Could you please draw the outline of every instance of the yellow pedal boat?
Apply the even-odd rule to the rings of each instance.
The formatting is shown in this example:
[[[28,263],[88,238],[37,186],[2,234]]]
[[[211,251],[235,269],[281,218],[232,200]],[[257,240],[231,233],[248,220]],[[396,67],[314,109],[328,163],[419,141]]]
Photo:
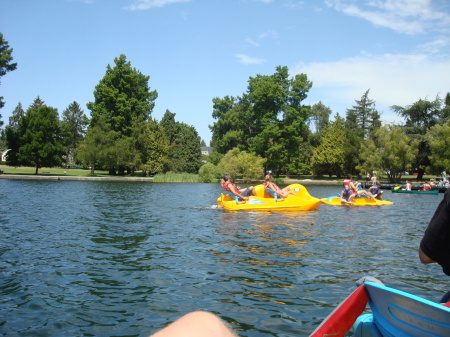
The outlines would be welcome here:
[[[354,204],[345,203],[341,203],[340,198],[341,200],[340,196],[330,196],[332,197],[324,198],[320,199],[320,202],[325,204],[334,205],[360,206],[376,206],[393,204],[394,203],[390,201],[374,199],[362,196],[358,197],[354,199]]]
[[[229,210],[267,210],[271,209],[292,210],[300,210],[304,211],[318,209],[320,200],[318,198],[312,197],[304,186],[300,184],[292,184],[288,187],[299,196],[289,195],[285,198],[274,198],[268,193],[263,185],[259,185],[255,186],[256,196],[251,196],[248,201],[237,201],[235,197],[227,194],[222,194],[217,200],[217,205]]]

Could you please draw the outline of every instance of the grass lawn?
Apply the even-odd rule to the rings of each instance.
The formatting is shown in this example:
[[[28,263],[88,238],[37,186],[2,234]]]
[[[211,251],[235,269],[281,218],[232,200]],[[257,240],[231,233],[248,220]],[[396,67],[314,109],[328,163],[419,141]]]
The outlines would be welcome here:
[[[57,167],[49,168],[44,167],[38,170],[38,175],[49,176],[78,176],[82,177],[89,176],[98,176],[96,177],[108,176],[108,171],[95,170],[95,174],[91,175],[89,169],[66,169]],[[36,171],[34,167],[16,167],[4,165],[0,165],[0,169],[2,169],[5,175],[35,175],[35,171]]]
[[[95,174],[91,175],[89,169],[68,169],[56,167],[50,168],[45,167],[38,170],[38,175],[45,176],[65,176],[88,177],[110,177],[107,171],[99,170],[95,170]],[[171,174],[163,174],[155,176],[155,181],[166,182],[196,182],[197,175],[181,174]],[[35,175],[35,167],[16,167],[4,165],[0,165],[0,169],[2,169],[5,175]],[[301,180],[305,179],[318,180],[336,180],[339,184],[344,178],[339,179],[335,176],[330,177],[326,176],[319,177],[311,175],[292,175],[288,178]],[[413,184],[417,181],[417,177],[414,175],[407,175],[401,177],[401,184],[406,180],[410,180]],[[125,175],[125,177],[142,177],[142,172],[138,171],[133,176]],[[280,184],[285,177],[283,174],[274,180],[280,179]],[[382,175],[379,179],[384,183],[388,180]],[[360,182],[365,182],[365,177],[361,177]],[[426,180],[433,176],[424,176],[424,180]],[[358,181],[357,176],[353,180]]]

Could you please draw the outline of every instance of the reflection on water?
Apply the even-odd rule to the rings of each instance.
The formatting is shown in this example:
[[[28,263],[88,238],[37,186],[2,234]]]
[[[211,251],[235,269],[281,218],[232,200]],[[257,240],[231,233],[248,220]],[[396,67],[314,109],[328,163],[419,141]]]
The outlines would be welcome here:
[[[242,336],[308,336],[329,312],[355,288],[354,281],[365,275],[375,276],[390,286],[436,301],[447,288],[447,279],[438,266],[424,266],[418,262],[417,247],[424,230],[442,196],[385,194],[395,204],[378,207],[346,207],[321,205],[318,210],[304,212],[290,211],[229,212],[213,206],[221,191],[219,185],[77,182],[28,182],[0,180],[0,187],[3,192],[0,208],[0,333],[6,335],[145,336],[185,313],[194,310],[206,310],[217,314],[232,324]],[[321,198],[336,194],[336,187],[313,186],[308,188],[311,195]]]

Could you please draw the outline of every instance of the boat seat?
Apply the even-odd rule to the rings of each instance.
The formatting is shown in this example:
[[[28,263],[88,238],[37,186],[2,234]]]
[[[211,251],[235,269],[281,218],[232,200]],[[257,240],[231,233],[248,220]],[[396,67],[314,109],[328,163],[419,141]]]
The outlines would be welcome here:
[[[239,197],[228,191],[226,191],[227,196],[228,195],[235,200],[236,204],[239,204],[240,203],[239,198]]]
[[[275,200],[276,201],[283,200],[285,199],[280,198],[279,200],[277,193],[275,193],[272,189],[265,187],[264,187],[267,193],[271,195]]]
[[[369,297],[369,305],[373,314],[367,314],[361,315],[354,325],[352,329],[354,336],[361,337],[366,337],[393,336],[398,337],[421,336],[450,336],[450,309],[440,304],[435,303],[420,297],[391,288],[370,282],[364,282],[365,290]]]

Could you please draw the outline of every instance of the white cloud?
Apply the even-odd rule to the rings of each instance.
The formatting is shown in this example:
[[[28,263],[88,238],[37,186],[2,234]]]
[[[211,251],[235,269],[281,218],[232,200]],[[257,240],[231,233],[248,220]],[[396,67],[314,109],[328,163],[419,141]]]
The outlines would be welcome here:
[[[317,97],[317,101],[321,100],[326,105],[331,107],[334,112],[338,112],[343,116],[347,108],[351,108],[367,89],[370,89],[369,98],[374,100],[378,109],[383,113],[383,117],[389,117],[389,107],[393,105],[407,106],[423,98],[434,99],[438,94],[442,99],[449,90],[450,81],[447,76],[450,72],[450,60],[431,56],[426,54],[399,54],[369,55],[365,54],[350,58],[328,62],[299,63],[293,69],[293,74],[303,73],[307,74],[309,80],[313,81],[313,86],[310,92],[310,99]]]
[[[277,31],[273,30],[269,30],[265,32],[260,34],[259,38],[262,39],[274,39],[278,38],[278,34]]]
[[[246,42],[254,46],[255,47],[260,47],[263,40],[269,39],[273,40],[277,40],[278,36],[278,35],[277,31],[273,30],[269,30],[259,34],[260,35],[256,38],[258,39],[246,38]]]
[[[263,59],[251,57],[247,55],[243,54],[236,54],[237,59],[238,57],[238,62],[242,64],[248,65],[253,64],[260,64],[265,62],[265,60]]]
[[[125,9],[134,10],[145,10],[153,8],[160,8],[165,6],[169,4],[178,3],[188,2],[192,0],[137,0],[136,2]]]
[[[423,44],[418,46],[418,50],[421,52],[426,53],[435,53],[433,54],[439,53],[439,52],[450,44],[450,38],[444,37],[439,37],[434,40]]]
[[[246,41],[247,42],[255,47],[260,47],[260,44],[252,39],[251,38],[247,38]]]
[[[366,20],[377,26],[389,28],[395,31],[411,35],[422,33],[429,29],[436,30],[442,29],[448,31],[450,24],[450,14],[433,9],[431,0],[365,0],[360,2],[356,2],[348,0],[326,0],[327,5],[348,15],[358,17]]]

